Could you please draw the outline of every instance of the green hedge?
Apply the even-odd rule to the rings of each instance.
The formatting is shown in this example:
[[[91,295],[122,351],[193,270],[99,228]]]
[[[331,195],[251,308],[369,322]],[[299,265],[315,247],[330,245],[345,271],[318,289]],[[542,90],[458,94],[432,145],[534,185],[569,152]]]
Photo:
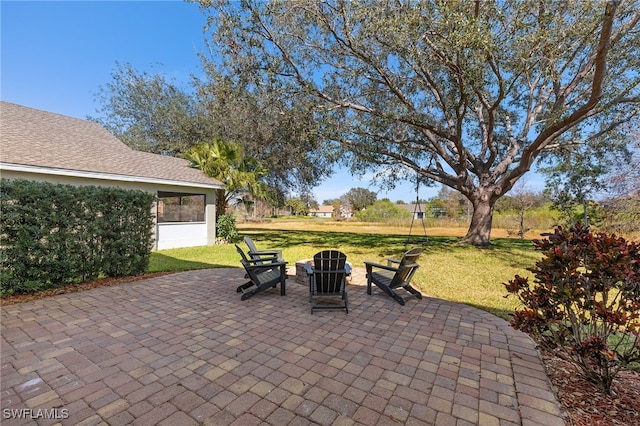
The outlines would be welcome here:
[[[29,293],[95,279],[100,276],[117,276],[136,275],[146,272],[152,247],[152,229],[154,222],[151,208],[156,196],[146,192],[94,186],[79,187],[22,180],[1,179],[0,187],[0,297],[16,293]]]

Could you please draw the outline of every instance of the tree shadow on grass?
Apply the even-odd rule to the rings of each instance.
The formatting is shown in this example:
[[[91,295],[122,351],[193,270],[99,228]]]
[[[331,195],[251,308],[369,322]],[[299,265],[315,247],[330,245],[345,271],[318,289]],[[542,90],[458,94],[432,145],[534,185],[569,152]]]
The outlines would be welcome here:
[[[303,245],[316,247],[319,249],[337,247],[349,247],[353,249],[353,253],[369,253],[371,249],[379,249],[381,256],[393,255],[404,252],[416,246],[420,246],[429,251],[456,252],[466,249],[485,250],[497,256],[513,258],[513,265],[530,263],[530,259],[525,255],[532,250],[532,241],[510,238],[495,238],[489,247],[477,248],[461,243],[461,238],[455,237],[433,236],[417,239],[411,239],[404,235],[337,232],[309,231],[292,231],[253,229],[247,229],[243,234],[249,235],[253,240],[270,247],[289,248]]]
[[[536,256],[537,257],[541,257],[534,254],[533,245],[530,240],[507,238],[498,238],[493,240],[492,241],[492,245],[483,249],[491,251],[493,255],[505,259],[509,259],[512,267],[520,267],[524,265],[534,266]]]
[[[514,310],[503,309],[487,306],[479,304],[469,303],[464,303],[470,306],[476,308],[480,310],[488,312],[510,323]]]
[[[327,248],[340,247],[349,247],[353,254],[369,254],[371,249],[379,250],[379,256],[397,255],[417,246],[442,250],[452,249],[459,239],[448,237],[427,237],[425,241],[410,240],[406,235],[384,234],[374,234],[354,232],[290,231],[255,229],[246,229],[243,233],[249,236],[257,242],[272,247],[287,248],[301,246],[312,246],[319,250]]]

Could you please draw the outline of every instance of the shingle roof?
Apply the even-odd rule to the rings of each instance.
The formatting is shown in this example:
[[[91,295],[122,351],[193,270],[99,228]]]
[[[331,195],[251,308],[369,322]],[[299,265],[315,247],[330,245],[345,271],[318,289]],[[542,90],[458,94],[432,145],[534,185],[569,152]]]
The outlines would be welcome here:
[[[428,206],[425,204],[419,204],[414,203],[410,204],[398,204],[398,206],[407,210],[411,212],[414,212],[419,211],[424,213],[428,210]]]
[[[316,209],[310,209],[310,212],[323,213],[333,213],[334,209],[334,207],[332,206],[321,205]]]
[[[97,123],[0,101],[0,162],[21,165],[123,176],[127,178],[147,178],[189,183],[222,186],[221,182],[207,176],[199,170],[189,167],[189,162],[183,159],[137,151],[131,149]]]

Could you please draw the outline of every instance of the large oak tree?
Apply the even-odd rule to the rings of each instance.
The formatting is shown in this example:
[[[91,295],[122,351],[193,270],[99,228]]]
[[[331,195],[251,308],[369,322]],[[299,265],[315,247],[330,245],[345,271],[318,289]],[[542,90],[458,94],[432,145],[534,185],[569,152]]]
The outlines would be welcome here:
[[[462,193],[473,206],[472,220],[465,240],[475,245],[489,245],[494,204],[523,176],[546,151],[588,144],[639,114],[640,8],[637,1],[464,1],[460,0],[390,1],[292,0],[200,1],[204,11],[208,13],[214,54],[209,66],[256,92],[268,93],[286,103],[310,111],[328,148],[336,148],[357,172],[376,165],[391,182],[408,170],[427,180],[438,182]]]

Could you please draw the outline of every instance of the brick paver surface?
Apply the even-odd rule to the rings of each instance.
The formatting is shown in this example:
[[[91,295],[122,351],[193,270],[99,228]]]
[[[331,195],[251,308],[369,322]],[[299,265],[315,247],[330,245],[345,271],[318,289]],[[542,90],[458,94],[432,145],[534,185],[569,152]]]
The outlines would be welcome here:
[[[511,329],[505,321],[475,308],[428,297],[410,300],[403,307],[375,288],[372,297],[366,294],[363,274],[357,268],[349,288],[350,311],[309,312],[308,287],[289,278],[284,298],[274,288],[243,302],[234,289],[245,281],[242,270],[228,268],[187,272],[2,307],[1,376],[2,424],[129,425],[368,425],[417,424],[458,425],[564,425],[562,414],[534,344],[526,335]]]

